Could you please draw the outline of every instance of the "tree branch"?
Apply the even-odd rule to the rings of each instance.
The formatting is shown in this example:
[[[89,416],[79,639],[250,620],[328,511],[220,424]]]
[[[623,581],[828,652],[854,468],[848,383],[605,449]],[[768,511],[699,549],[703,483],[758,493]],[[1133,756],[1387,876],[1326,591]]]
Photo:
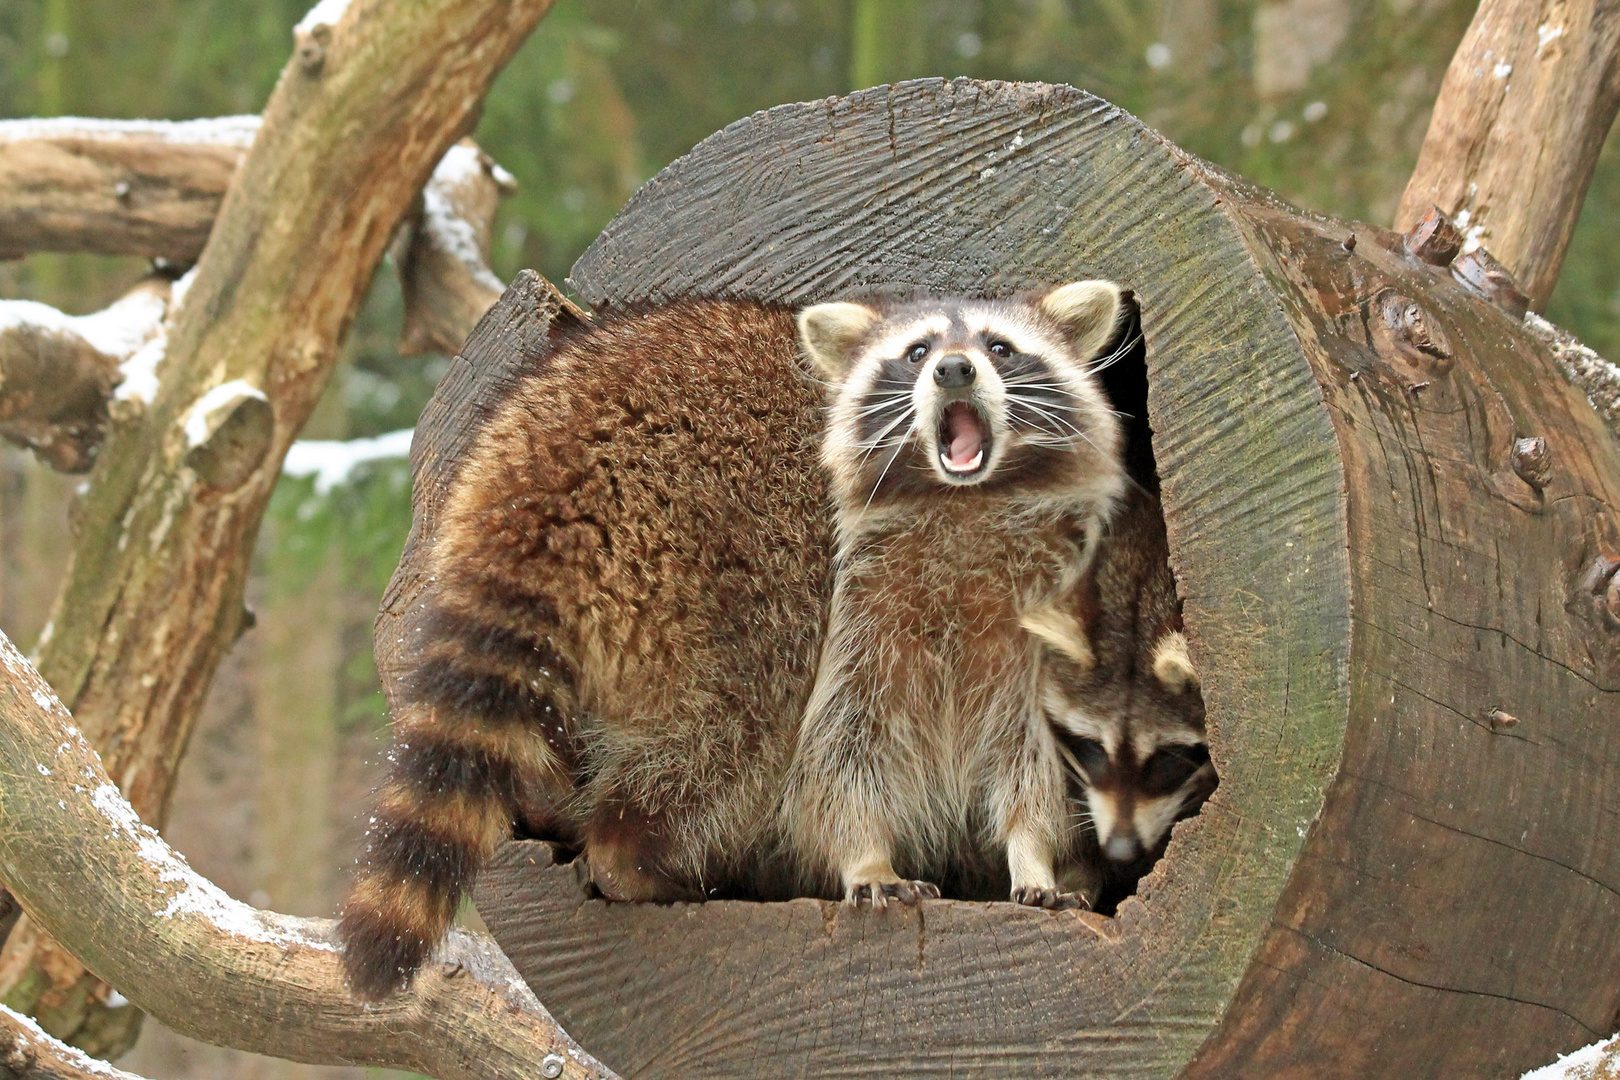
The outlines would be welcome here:
[[[1483,0],[1446,73],[1418,161],[1396,213],[1396,229],[1409,231],[1433,204],[1456,218],[1466,237],[1464,253],[1483,245],[1502,263],[1537,308],[1543,305],[1553,290],[1600,151],[1620,103],[1620,4],[1613,0],[1579,0],[1551,5],[1538,0]]]
[[[613,1074],[574,1044],[539,1003],[492,941],[485,936],[458,931],[412,989],[380,1005],[363,1005],[346,993],[328,920],[297,918],[258,910],[232,898],[202,877],[136,816],[47,684],[0,633],[0,795],[0,873],[33,921],[54,935],[137,1006],[176,1030],[198,1040],[305,1062],[411,1069],[445,1080],[532,1080],[561,1058],[561,1076],[612,1080]]]
[[[115,1068],[51,1037],[31,1019],[0,1004],[0,1080],[142,1080],[142,1078]]]
[[[193,263],[202,251],[225,192],[261,121],[256,115],[181,122],[93,120],[67,118],[0,121],[0,259],[16,258],[33,251],[68,251],[161,257]]]
[[[295,31],[295,52],[271,96],[257,134],[225,198],[188,292],[172,316],[163,375],[151,405],[113,423],[76,510],[78,529],[66,579],[39,647],[40,671],[71,705],[87,738],[103,750],[108,771],[145,821],[162,825],[180,756],[220,659],[243,626],[242,594],[254,537],[286,452],[320,395],[384,248],[440,158],[471,124],[492,80],[549,6],[552,0],[430,0],[405,6],[384,0],[322,1]],[[0,954],[0,994],[25,993],[27,1010],[53,993],[80,1010],[51,1033],[83,1046],[75,1025],[100,1019],[93,986],[83,982],[83,970],[25,935],[23,919]]]
[[[0,300],[0,437],[32,449],[52,468],[72,473],[88,471],[101,442],[115,388],[130,375],[139,380],[149,376],[134,373],[160,358],[164,345],[164,320],[169,308],[171,284],[166,278],[149,278],[102,312],[73,318],[38,302]],[[142,359],[128,371],[124,370],[139,353]]]
[[[488,266],[495,213],[501,199],[515,190],[515,179],[466,138],[446,152],[423,190],[421,205],[408,231],[402,233],[396,258],[404,294],[406,315],[400,350],[406,355],[458,352],[474,324],[506,289]]]

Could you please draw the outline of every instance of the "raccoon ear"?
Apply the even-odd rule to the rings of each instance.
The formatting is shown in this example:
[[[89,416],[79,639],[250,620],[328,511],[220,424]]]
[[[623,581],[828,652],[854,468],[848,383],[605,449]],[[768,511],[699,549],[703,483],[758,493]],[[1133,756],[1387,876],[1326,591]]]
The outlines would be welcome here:
[[[1164,635],[1155,646],[1153,660],[1153,673],[1170,692],[1179,694],[1190,688],[1197,688],[1200,684],[1199,677],[1190,659],[1185,635],[1177,630]]]
[[[833,302],[811,306],[800,311],[797,321],[803,347],[820,374],[832,381],[841,381],[847,373],[852,350],[866,332],[879,318],[878,312],[859,304],[844,302]]]
[[[1095,668],[1096,659],[1084,627],[1072,614],[1054,606],[1045,606],[1028,612],[1020,618],[1020,626],[1058,653],[1069,658],[1084,670]]]
[[[1076,355],[1083,359],[1090,359],[1106,344],[1113,333],[1122,305],[1120,287],[1113,282],[1101,280],[1089,280],[1070,283],[1054,289],[1039,300],[1040,308],[1063,327],[1070,340]]]

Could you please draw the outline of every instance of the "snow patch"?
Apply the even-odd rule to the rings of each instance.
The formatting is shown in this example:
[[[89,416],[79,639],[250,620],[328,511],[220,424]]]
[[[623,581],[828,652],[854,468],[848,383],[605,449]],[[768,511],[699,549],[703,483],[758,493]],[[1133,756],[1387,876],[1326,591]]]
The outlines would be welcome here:
[[[0,332],[22,329],[40,333],[78,336],[97,351],[113,357],[128,357],[160,332],[167,305],[162,297],[145,289],[124,297],[101,311],[86,316],[70,316],[46,304],[23,300],[0,300]]]
[[[235,379],[214,387],[197,400],[189,410],[182,422],[183,429],[186,435],[188,448],[194,448],[203,444],[209,436],[208,418],[212,413],[228,404],[247,398],[254,398],[267,401],[266,395],[260,390],[244,380]]]
[[[45,1032],[32,1017],[17,1012],[0,1003],[0,1015],[23,1029],[26,1034],[51,1056],[61,1061],[72,1070],[110,1080],[139,1080],[131,1074],[115,1068],[105,1061],[89,1056],[77,1048],[60,1042]]]
[[[117,140],[142,137],[178,145],[222,144],[245,149],[251,145],[260,127],[261,118],[257,115],[237,115],[181,121],[122,120],[76,117],[31,118],[0,121],[0,143],[37,139],[74,138],[90,140]]]
[[[1555,1063],[1534,1070],[1523,1075],[1522,1080],[1597,1080],[1601,1077],[1614,1075],[1620,1071],[1620,1034],[1558,1058]]]
[[[1485,227],[1482,223],[1471,226],[1465,230],[1463,243],[1460,254],[1468,254],[1483,246],[1483,234]]]
[[[1543,24],[1537,28],[1538,46],[1535,54],[1539,58],[1543,50],[1552,42],[1564,34],[1565,30],[1564,25],[1552,26]]]
[[[319,0],[293,29],[295,34],[309,34],[318,26],[333,26],[342,18],[350,4],[350,0]]]
[[[488,269],[481,252],[475,227],[457,212],[452,197],[454,187],[476,179],[484,169],[481,153],[474,146],[458,144],[451,147],[441,159],[423,190],[424,209],[423,225],[436,246],[466,266],[482,286],[504,292],[505,285]],[[496,182],[502,182],[502,176],[496,175]]]
[[[329,440],[306,440],[293,443],[288,452],[282,470],[284,474],[296,477],[315,476],[315,493],[324,495],[348,479],[354,468],[365,462],[408,457],[414,429],[402,429],[375,437],[343,441]]]
[[[1499,80],[1507,78],[1512,73],[1513,67],[1510,63],[1502,62],[1495,65],[1493,69],[1493,76]]]

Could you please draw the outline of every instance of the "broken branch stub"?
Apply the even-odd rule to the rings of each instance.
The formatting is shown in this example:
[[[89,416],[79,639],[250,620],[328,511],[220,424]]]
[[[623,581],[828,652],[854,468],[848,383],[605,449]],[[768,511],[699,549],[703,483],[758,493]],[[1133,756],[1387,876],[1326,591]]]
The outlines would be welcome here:
[[[0,775],[0,874],[26,910],[25,920],[50,931],[131,1002],[178,1032],[206,1042],[311,1063],[409,1069],[443,1080],[528,1080],[559,1058],[571,1080],[616,1080],[563,1032],[487,937],[458,930],[410,989],[376,1006],[355,1001],[344,986],[330,920],[299,918],[263,911],[235,900],[197,873],[134,813],[47,684],[0,633]]]
[[[1549,5],[1537,0],[1482,0],[1446,72],[1417,163],[1395,214],[1396,229],[1411,229],[1432,205],[1457,218],[1465,239],[1464,253],[1480,245],[1488,247],[1525,292],[1530,306],[1541,307],[1551,294],[1603,143],[1620,105],[1620,5],[1613,0],[1578,0]]]

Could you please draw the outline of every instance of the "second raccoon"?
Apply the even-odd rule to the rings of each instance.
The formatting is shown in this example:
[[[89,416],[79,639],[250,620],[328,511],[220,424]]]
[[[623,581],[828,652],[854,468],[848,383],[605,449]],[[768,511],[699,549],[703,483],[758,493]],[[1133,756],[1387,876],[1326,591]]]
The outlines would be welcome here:
[[[1199,677],[1189,658],[1160,503],[1153,494],[1137,488],[1127,496],[1100,544],[1093,573],[1075,583],[1057,604],[1025,615],[1023,626],[1047,645],[1042,671],[1042,705],[1070,772],[1078,819],[1060,878],[1065,891],[1077,892],[1092,908],[1110,909],[1162,855],[1173,822],[1196,813],[1219,782],[1209,755]]]

